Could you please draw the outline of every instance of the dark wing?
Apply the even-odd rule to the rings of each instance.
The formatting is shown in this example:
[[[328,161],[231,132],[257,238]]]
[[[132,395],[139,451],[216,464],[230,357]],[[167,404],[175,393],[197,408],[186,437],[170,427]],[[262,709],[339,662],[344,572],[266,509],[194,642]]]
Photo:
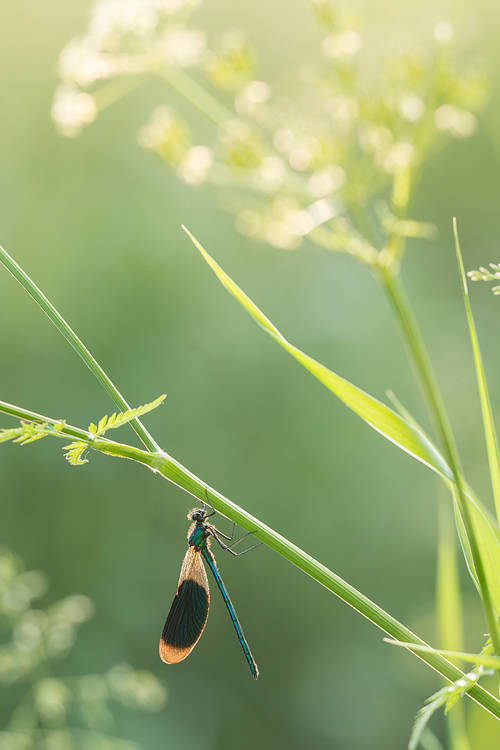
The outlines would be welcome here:
[[[189,547],[183,561],[176,594],[165,623],[160,641],[159,651],[162,661],[170,664],[179,662],[188,656],[200,638],[205,626],[208,617],[210,597],[207,575],[202,561],[200,552],[195,551],[193,547]]]

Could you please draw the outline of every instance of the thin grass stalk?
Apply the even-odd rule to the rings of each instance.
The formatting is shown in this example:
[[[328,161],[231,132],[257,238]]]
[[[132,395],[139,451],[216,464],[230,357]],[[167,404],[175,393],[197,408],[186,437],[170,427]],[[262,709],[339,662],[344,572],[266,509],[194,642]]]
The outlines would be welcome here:
[[[497,520],[500,524],[500,467],[498,443],[485,374],[475,323],[470,303],[466,274],[465,273],[458,235],[456,218],[453,223],[457,260],[460,271],[464,300],[469,328],[479,393],[487,450],[491,481],[497,517]]]
[[[422,336],[398,274],[393,272],[390,267],[382,267],[380,273],[383,288],[390,303],[401,331],[413,364],[423,388],[432,418],[443,447],[445,458],[452,471],[458,495],[460,507],[470,546],[480,588],[483,606],[495,653],[500,654],[500,635],[498,631],[497,620],[493,607],[479,547],[477,541],[461,476],[460,461],[456,444],[446,410]]]
[[[65,320],[30,278],[0,245],[0,261],[35,301],[88,367],[122,412],[127,411],[130,407],[116,387]],[[161,450],[153,438],[138,419],[134,419],[130,423],[132,427],[145,446],[152,452]]]

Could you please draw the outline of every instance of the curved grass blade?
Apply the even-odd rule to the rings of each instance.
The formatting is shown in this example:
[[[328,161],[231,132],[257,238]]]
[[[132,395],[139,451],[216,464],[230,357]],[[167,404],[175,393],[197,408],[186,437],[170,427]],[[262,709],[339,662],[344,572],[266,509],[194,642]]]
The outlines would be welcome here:
[[[456,550],[456,534],[452,508],[445,497],[439,497],[438,516],[438,544],[436,602],[437,606],[437,618],[440,647],[462,653],[464,648],[463,633],[463,610]],[[448,734],[450,738],[450,745],[457,750],[472,750],[468,737],[464,703],[459,701],[453,712],[448,712],[446,716]],[[462,667],[462,661],[456,665]]]
[[[497,519],[500,524],[500,466],[498,442],[491,407],[477,333],[470,303],[467,281],[462,258],[458,234],[456,217],[453,221],[456,253],[461,278],[463,295],[472,347],[481,407],[488,458]]]
[[[493,607],[496,613],[500,613],[500,534],[494,520],[489,511],[479,500],[464,478],[462,477],[462,484],[468,505],[472,523],[477,542],[481,550],[484,571]],[[452,494],[454,505],[456,523],[461,545],[467,566],[480,595],[481,591],[470,545],[462,515],[457,491],[455,484],[445,481]],[[412,416],[391,392],[389,397],[396,407],[399,413],[419,432],[428,439],[423,430]]]
[[[130,410],[130,406],[76,334],[52,304],[31,279],[6,251],[0,245],[0,261],[40,307],[84,362],[120,409],[123,412]],[[156,452],[160,450],[159,446],[142,424],[139,419],[133,418],[130,423],[132,427],[143,443],[150,452]]]
[[[493,607],[496,613],[500,613],[500,534],[487,509],[482,505],[468,487],[466,494],[471,514],[471,518],[478,545],[480,546],[483,566]],[[455,486],[452,484],[457,525],[462,546],[469,570],[478,589],[479,585],[469,541],[464,526],[460,510]]]
[[[273,338],[341,400],[372,427],[388,439],[451,482],[454,476],[438,450],[425,436],[394,411],[353,384],[333,372],[288,342],[272,323],[211,257],[184,226],[186,232],[224,286],[240,303],[269,335]]]

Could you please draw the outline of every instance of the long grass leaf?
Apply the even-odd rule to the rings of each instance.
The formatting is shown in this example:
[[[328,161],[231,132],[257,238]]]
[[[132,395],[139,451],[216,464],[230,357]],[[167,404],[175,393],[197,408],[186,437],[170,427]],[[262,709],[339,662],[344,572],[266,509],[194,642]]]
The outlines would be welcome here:
[[[4,249],[0,246],[0,261],[5,267],[39,306],[80,357],[123,413],[131,408],[113,383],[66,321],[42,292],[24,271]],[[142,424],[138,418],[131,420],[131,426],[144,444],[152,452],[158,451],[159,447],[152,437]]]
[[[437,583],[437,613],[440,644],[443,648],[455,652],[463,652],[463,614],[456,549],[456,539],[453,515],[453,511],[446,499],[439,497],[439,504]],[[465,707],[463,702],[459,701],[452,712],[446,714],[451,747],[455,750],[471,750],[466,728]],[[422,736],[421,745],[425,747]]]
[[[353,384],[341,377],[288,342],[274,325],[213,259],[187,229],[184,229],[224,286],[239,302],[262,328],[342,401],[370,425],[388,439],[450,481],[453,479],[450,469],[433,444],[397,413]]]
[[[462,606],[456,550],[456,539],[453,518],[453,513],[449,503],[440,498],[439,510],[437,572],[437,590],[436,594],[437,602],[438,624],[441,645],[445,648],[456,651],[463,651],[463,623]]]
[[[500,613],[500,534],[488,510],[481,504],[472,491],[468,487],[466,495],[472,522],[477,543],[481,550],[481,558],[492,605],[496,613]],[[465,531],[455,486],[451,485],[454,499],[455,513],[459,535],[467,565],[479,592],[480,588],[478,578],[468,537]]]
[[[476,327],[470,303],[467,281],[462,258],[458,234],[456,218],[453,223],[456,253],[461,277],[464,300],[472,347],[481,407],[489,465],[497,518],[500,524],[500,464],[498,443],[487,386],[482,358],[478,340]]]
[[[480,546],[484,570],[494,609],[498,614],[500,611],[500,535],[495,522],[489,511],[479,500],[464,478],[461,478],[465,497],[467,501],[475,535]],[[468,569],[479,593],[481,592],[470,544],[461,511],[456,485],[445,480],[445,483],[452,493],[457,528],[461,545]],[[399,412],[423,437],[428,439],[425,433],[412,416],[391,392],[388,392],[389,397]],[[450,616],[452,620],[456,616]]]

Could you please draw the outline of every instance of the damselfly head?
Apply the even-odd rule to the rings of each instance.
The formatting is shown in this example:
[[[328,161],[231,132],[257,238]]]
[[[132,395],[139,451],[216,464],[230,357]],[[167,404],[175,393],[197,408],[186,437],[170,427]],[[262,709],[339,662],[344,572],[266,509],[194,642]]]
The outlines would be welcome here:
[[[207,515],[205,509],[197,508],[195,508],[190,511],[188,515],[188,519],[196,522],[197,521],[204,521]]]

